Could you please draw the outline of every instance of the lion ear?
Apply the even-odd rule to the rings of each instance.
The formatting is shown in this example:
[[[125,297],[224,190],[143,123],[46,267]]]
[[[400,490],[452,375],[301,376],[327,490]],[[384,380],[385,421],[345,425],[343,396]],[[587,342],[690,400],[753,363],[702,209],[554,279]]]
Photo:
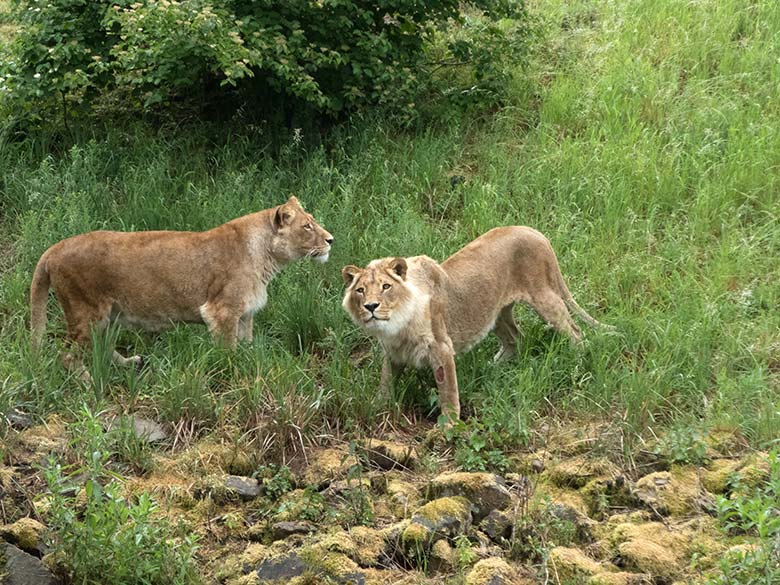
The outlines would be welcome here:
[[[277,230],[282,227],[290,224],[295,214],[293,207],[288,202],[277,207],[274,216],[274,226]]]
[[[295,195],[291,195],[287,202],[288,205],[292,205],[294,206],[301,207],[301,205],[299,201]]]
[[[346,286],[350,286],[354,280],[358,277],[362,270],[357,267],[353,265],[347,265],[342,270],[342,276]]]
[[[405,280],[408,268],[407,263],[405,259],[400,257],[391,259],[389,266],[391,270],[403,280]]]

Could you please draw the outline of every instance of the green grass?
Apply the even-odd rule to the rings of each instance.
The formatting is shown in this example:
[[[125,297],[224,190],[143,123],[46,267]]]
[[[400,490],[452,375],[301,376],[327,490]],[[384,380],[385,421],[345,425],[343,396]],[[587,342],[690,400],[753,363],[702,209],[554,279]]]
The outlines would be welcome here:
[[[464,410],[522,437],[541,417],[594,417],[622,428],[629,448],[638,439],[691,420],[701,429],[738,429],[755,448],[769,446],[780,433],[780,315],[776,309],[780,298],[780,88],[780,3],[725,0],[628,2],[540,0],[534,8],[545,24],[545,34],[528,70],[519,74],[509,104],[489,116],[464,116],[423,130],[399,132],[376,120],[361,120],[331,132],[322,146],[314,136],[273,146],[259,130],[233,133],[203,125],[170,132],[147,129],[112,129],[52,157],[42,142],[0,145],[3,241],[10,241],[12,257],[0,279],[0,409],[19,403],[39,415],[74,408],[94,395],[58,366],[56,340],[48,344],[40,360],[28,354],[27,295],[33,267],[43,250],[64,237],[94,229],[205,229],[246,213],[275,205],[294,193],[337,239],[329,264],[294,264],[271,284],[268,307],[255,319],[255,342],[231,354],[213,348],[204,327],[181,326],[157,337],[121,330],[118,344],[148,357],[149,369],[139,377],[110,366],[103,394],[118,405],[155,410],[164,421],[186,421],[202,433],[237,424],[288,451],[322,434],[372,429],[383,412],[397,418],[429,412],[432,379],[410,375],[398,390],[399,403],[377,396],[380,350],[356,330],[342,310],[340,267],[386,255],[427,254],[441,260],[494,225],[530,224],[550,237],[574,297],[595,317],[618,328],[619,336],[588,332],[584,349],[574,349],[527,311],[518,310],[523,335],[518,359],[495,367],[489,362],[498,345],[493,337],[457,361]],[[63,337],[62,311],[51,302],[50,339]],[[451,188],[450,175],[464,175],[464,185]]]

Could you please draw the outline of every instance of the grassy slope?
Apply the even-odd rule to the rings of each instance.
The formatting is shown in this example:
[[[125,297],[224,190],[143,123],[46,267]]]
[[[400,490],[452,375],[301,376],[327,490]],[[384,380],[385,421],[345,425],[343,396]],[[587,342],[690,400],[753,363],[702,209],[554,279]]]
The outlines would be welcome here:
[[[591,334],[583,351],[574,350],[526,311],[518,311],[524,335],[518,360],[495,367],[488,363],[498,344],[492,339],[458,361],[462,399],[468,410],[519,437],[540,417],[585,415],[614,422],[629,442],[665,426],[738,427],[755,447],[765,445],[778,435],[780,354],[778,300],[780,130],[778,104],[780,5],[772,2],[540,0],[537,9],[548,25],[547,40],[507,106],[488,121],[467,119],[410,135],[386,131],[380,123],[364,123],[343,132],[330,150],[291,143],[274,156],[266,154],[263,135],[249,130],[214,147],[207,128],[174,137],[115,132],[107,139],[82,143],[57,160],[10,147],[0,150],[0,177],[15,261],[0,280],[0,410],[20,402],[39,414],[76,408],[82,400],[107,397],[127,408],[150,407],[170,422],[188,418],[205,431],[230,423],[251,427],[262,419],[279,442],[297,440],[294,424],[311,438],[320,432],[374,425],[379,413],[428,409],[430,379],[409,377],[400,388],[401,407],[376,395],[380,353],[354,330],[340,307],[341,266],[385,255],[427,254],[442,259],[490,227],[507,223],[532,225],[549,235],[575,297],[592,315],[619,328],[621,336]],[[282,200],[294,191],[337,239],[329,265],[298,264],[271,285],[269,306],[255,323],[256,342],[231,356],[213,349],[204,328],[184,326],[154,339],[123,330],[119,342],[149,357],[150,369],[140,378],[109,367],[92,393],[57,366],[53,343],[40,361],[27,355],[27,291],[35,261],[47,246],[69,235],[93,229],[203,229]],[[61,314],[52,302],[49,330],[63,333]],[[451,190],[449,176],[465,175],[464,186]]]

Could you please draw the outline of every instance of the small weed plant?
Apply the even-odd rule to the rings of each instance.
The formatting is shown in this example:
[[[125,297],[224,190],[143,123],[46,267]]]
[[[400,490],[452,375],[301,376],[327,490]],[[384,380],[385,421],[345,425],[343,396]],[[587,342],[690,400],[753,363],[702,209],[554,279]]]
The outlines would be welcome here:
[[[702,433],[694,426],[678,425],[669,430],[659,442],[655,450],[656,454],[666,457],[672,463],[701,465],[707,461],[707,444]]]
[[[52,495],[49,525],[53,532],[53,549],[57,558],[62,560],[72,582],[87,585],[97,585],[105,583],[121,583],[125,585],[184,585],[201,583],[193,556],[198,546],[196,537],[176,528],[159,516],[156,504],[148,494],[144,493],[131,499],[122,496],[122,483],[112,478],[104,486],[100,478],[112,475],[102,466],[108,455],[99,451],[93,453],[86,468],[66,474],[58,463],[52,461],[45,472],[47,483]],[[88,477],[83,486],[84,504],[77,500],[79,486],[74,482],[85,470]]]
[[[728,554],[721,560],[720,567],[721,574],[709,580],[708,585],[744,584],[767,585],[780,582],[780,458],[776,451],[770,454],[769,459],[770,472],[768,480],[756,489],[745,492],[737,490],[732,498],[722,497],[717,500],[717,512],[720,525],[727,534],[752,536],[758,538],[756,546]],[[739,479],[736,487],[739,488]]]

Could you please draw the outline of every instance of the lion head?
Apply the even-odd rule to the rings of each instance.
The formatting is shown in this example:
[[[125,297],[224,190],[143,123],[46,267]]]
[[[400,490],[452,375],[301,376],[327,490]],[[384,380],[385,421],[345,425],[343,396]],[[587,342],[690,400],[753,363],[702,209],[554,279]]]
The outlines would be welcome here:
[[[290,261],[306,257],[310,257],[320,262],[327,262],[333,240],[333,236],[316,222],[312,215],[305,211],[296,197],[292,196],[287,202],[277,207],[273,213],[274,249],[277,255]]]
[[[342,305],[356,324],[379,334],[392,333],[403,327],[409,317],[408,310],[417,294],[415,287],[406,280],[407,272],[407,261],[403,258],[386,258],[372,261],[363,269],[350,265],[343,268],[342,275],[347,287]]]

